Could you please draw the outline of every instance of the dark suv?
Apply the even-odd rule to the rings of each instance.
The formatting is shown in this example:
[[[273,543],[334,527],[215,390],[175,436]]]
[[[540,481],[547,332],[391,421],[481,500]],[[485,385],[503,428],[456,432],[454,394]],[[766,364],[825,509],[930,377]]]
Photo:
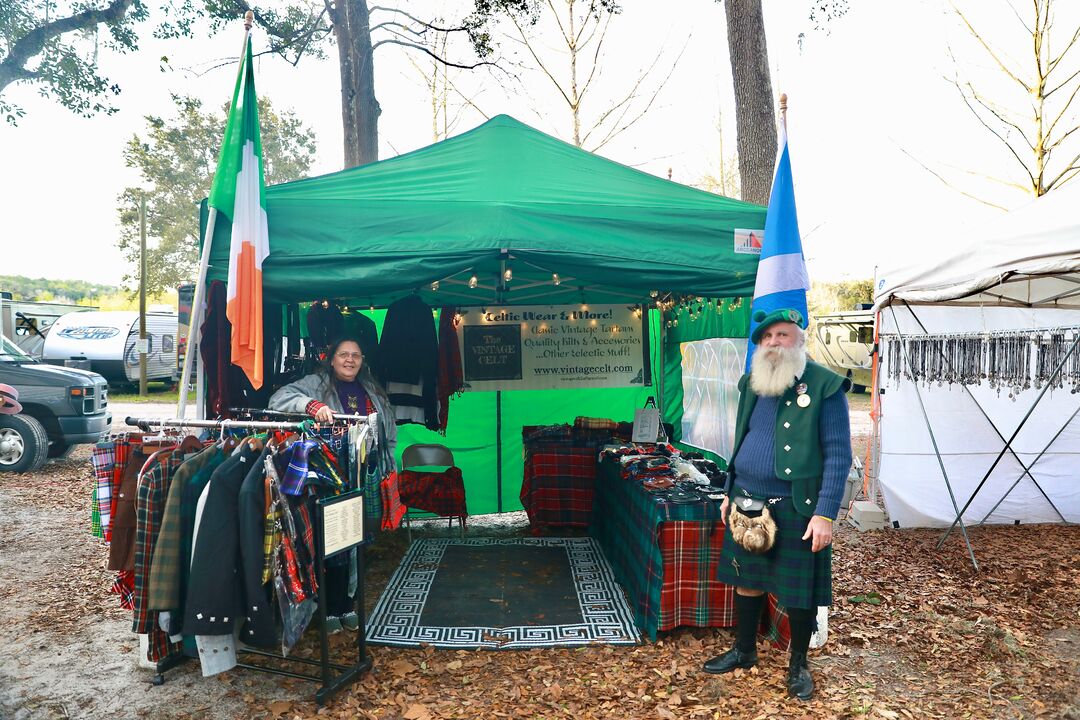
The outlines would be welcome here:
[[[113,416],[108,411],[108,385],[103,377],[94,372],[40,363],[27,355],[6,337],[0,336],[0,381],[18,390],[22,411],[15,415],[0,415],[0,471],[24,472],[38,469],[49,457],[65,457],[74,445],[97,442],[109,433]]]

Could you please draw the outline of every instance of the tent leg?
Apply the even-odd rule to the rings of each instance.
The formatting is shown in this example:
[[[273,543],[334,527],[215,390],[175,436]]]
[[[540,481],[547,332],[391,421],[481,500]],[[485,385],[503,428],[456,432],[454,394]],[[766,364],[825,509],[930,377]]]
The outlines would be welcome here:
[[[1080,343],[1080,334],[1078,334],[1068,352],[1064,355],[1052,374],[1048,378],[1046,384],[1015,430],[982,479],[964,506],[937,545],[938,549],[945,542],[952,530],[961,519],[963,512],[965,512],[1006,452],[1011,448],[1011,444],[1018,435],[1043,397],[1048,391],[1054,378],[1059,374]]]
[[[912,382],[919,403],[925,425],[928,431],[942,475],[944,480],[954,509],[957,513],[957,519],[953,524],[960,523],[961,530],[968,550],[969,556],[975,569],[979,569],[966,529],[962,521],[962,511],[959,511],[953,490],[946,471],[923,401],[917,382]],[[890,304],[889,308],[892,314],[903,353],[905,363],[911,368],[910,359],[904,341],[904,337],[900,330],[900,326],[896,318],[894,309]],[[937,547],[941,547],[940,541]]]
[[[1032,462],[1029,466],[1024,466],[1024,471],[1010,487],[1002,497],[979,523],[985,523],[989,516],[994,512],[1026,475],[1031,476],[1030,468],[1033,467],[1064,431],[1080,413],[1080,407],[1077,408],[1066,422]],[[1037,481],[1032,477],[1032,481],[1043,496],[1061,519],[1063,523],[1070,524],[1041,487]]]
[[[1071,418],[1030,465],[1025,465],[1010,445],[1006,445],[1013,457],[1023,469],[1023,473],[991,510],[978,524],[982,525],[1004,500],[1016,485],[1027,475],[1039,491],[1063,521],[1067,522],[1061,513],[1043,490],[1030,470],[1042,455],[1071,422]],[[1002,442],[1006,442],[1006,439],[967,386],[962,384],[961,386]],[[929,334],[927,329],[918,317],[910,305],[904,300],[905,307],[912,316],[924,333]],[[942,358],[951,366],[947,356],[942,352]]]

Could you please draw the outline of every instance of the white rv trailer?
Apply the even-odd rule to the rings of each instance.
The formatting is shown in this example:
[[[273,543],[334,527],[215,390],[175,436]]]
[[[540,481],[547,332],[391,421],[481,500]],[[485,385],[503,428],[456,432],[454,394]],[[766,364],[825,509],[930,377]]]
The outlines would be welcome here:
[[[139,382],[139,355],[136,343],[139,337],[139,313],[135,311],[100,311],[67,314],[56,321],[47,336],[42,359],[47,363],[63,365],[79,364],[85,367],[81,361],[89,361],[89,369],[102,375],[112,383]],[[146,316],[147,352],[147,379],[151,381],[172,380],[176,378],[178,318],[176,312],[149,312]]]
[[[813,318],[816,326],[816,348],[815,359],[836,372],[851,379],[854,392],[861,392],[872,385],[872,355],[874,327],[874,313],[869,308],[818,315]]]

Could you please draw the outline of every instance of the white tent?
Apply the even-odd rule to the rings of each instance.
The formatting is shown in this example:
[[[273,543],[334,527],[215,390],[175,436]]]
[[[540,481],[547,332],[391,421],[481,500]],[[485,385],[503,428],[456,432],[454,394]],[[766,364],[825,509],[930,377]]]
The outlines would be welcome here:
[[[1080,182],[1044,196],[970,235],[969,246],[959,253],[883,275],[878,282],[875,307],[881,338],[878,480],[890,518],[901,527],[951,527],[961,510],[963,523],[1080,522],[1080,349],[1080,194]],[[1046,382],[1064,355],[1065,362],[1054,382]],[[998,379],[1004,372],[1029,381]]]

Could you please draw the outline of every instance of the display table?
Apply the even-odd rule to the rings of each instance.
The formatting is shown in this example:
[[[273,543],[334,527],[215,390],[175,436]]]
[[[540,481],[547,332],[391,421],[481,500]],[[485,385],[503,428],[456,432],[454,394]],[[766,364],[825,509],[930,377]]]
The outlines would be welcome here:
[[[579,425],[583,419],[579,418],[575,425],[547,426],[524,426],[522,430],[524,454],[523,481],[519,497],[535,533],[544,533],[548,528],[565,527],[587,528],[591,521],[598,455],[603,446],[614,435],[629,436],[631,424],[600,420],[592,420],[596,423],[608,423],[611,427],[590,428]]]
[[[592,516],[598,452],[596,444],[587,446],[550,444],[537,444],[526,449],[523,477],[520,499],[534,531],[540,532],[550,527],[588,527]]]
[[[719,504],[706,499],[694,504],[659,502],[635,480],[623,480],[618,462],[605,460],[599,464],[595,477],[594,504],[590,534],[598,540],[619,582],[627,592],[637,625],[654,641],[658,632],[684,625],[699,627],[734,627],[734,588],[715,580],[725,528],[719,519]],[[791,638],[786,615],[770,594],[761,631],[771,641],[786,648]]]

